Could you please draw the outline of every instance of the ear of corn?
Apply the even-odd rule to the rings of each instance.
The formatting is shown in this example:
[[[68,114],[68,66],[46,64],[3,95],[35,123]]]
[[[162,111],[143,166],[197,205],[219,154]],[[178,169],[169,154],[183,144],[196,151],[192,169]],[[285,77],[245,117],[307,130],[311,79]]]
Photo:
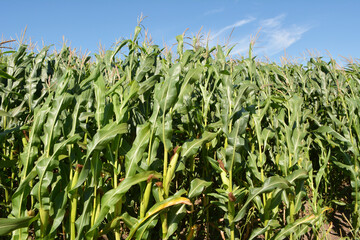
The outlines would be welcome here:
[[[341,70],[333,60],[326,62],[319,58],[311,58],[305,65],[295,64],[280,65],[258,62],[252,55],[250,46],[249,57],[239,60],[231,59],[228,49],[218,46],[211,49],[199,45],[199,39],[193,38],[193,49],[186,49],[183,35],[177,36],[177,54],[165,53],[158,46],[139,41],[141,28],[137,26],[133,39],[122,41],[111,50],[95,55],[95,61],[78,55],[65,45],[59,53],[50,53],[47,46],[38,53],[29,52],[24,44],[11,53],[0,52],[0,235],[5,239],[55,239],[96,239],[105,234],[110,239],[253,239],[260,236],[266,239],[296,239],[311,230],[313,234],[325,234],[324,226],[332,211],[347,213],[351,238],[360,237],[360,177],[359,164],[360,114],[360,67],[355,63]]]

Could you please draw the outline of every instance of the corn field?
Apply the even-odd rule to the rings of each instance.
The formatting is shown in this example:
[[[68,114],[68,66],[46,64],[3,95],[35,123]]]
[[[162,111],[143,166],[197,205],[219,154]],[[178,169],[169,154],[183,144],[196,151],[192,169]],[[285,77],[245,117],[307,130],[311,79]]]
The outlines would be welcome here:
[[[2,239],[217,239],[305,239],[326,239],[337,227],[335,216],[341,215],[347,226],[347,231],[338,231],[338,237],[353,239],[360,237],[360,95],[360,65],[350,63],[345,69],[337,68],[334,60],[326,62],[319,58],[310,58],[306,64],[276,64],[257,61],[250,46],[248,58],[232,59],[230,49],[220,45],[212,48],[199,44],[199,40],[194,36],[191,48],[186,48],[184,35],[178,35],[175,54],[168,52],[156,45],[140,40],[141,28],[136,26],[134,37],[121,41],[111,49],[90,57],[77,54],[65,45],[59,52],[50,53],[48,46],[35,53],[23,44],[10,51],[0,50],[0,235]]]

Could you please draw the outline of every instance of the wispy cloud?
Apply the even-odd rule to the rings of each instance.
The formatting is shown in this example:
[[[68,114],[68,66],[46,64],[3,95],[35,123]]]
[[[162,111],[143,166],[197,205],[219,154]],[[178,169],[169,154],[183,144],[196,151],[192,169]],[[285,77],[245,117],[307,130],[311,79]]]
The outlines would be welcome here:
[[[223,12],[225,9],[224,8],[220,8],[218,9],[213,9],[208,11],[204,13],[203,12],[203,16],[206,16],[215,14]]]
[[[305,33],[311,28],[307,26],[303,26],[296,24],[289,26],[284,26],[286,14],[282,14],[272,18],[267,19],[260,21],[261,33],[263,35],[260,40],[260,44],[259,49],[254,52],[257,53],[261,53],[270,56],[274,55],[282,51],[301,39],[304,33]]]
[[[260,21],[260,26],[266,28],[275,28],[281,25],[283,20],[284,20],[285,16],[285,14],[282,14],[275,17],[271,18],[270,18],[263,20]]]
[[[242,26],[251,22],[255,20],[255,18],[246,18],[248,19],[244,19],[236,22],[235,23],[224,27],[218,31],[212,36],[210,37],[213,39],[217,38],[217,37],[226,32],[226,31],[231,29],[231,30],[238,27]]]
[[[232,55],[239,54],[244,54],[248,51],[251,38],[261,28],[259,38],[255,46],[254,53],[257,55],[261,55],[272,56],[282,51],[301,39],[306,32],[311,29],[309,26],[305,26],[298,24],[289,25],[285,20],[286,16],[285,13],[272,18],[262,19],[249,18],[240,20],[230,25],[223,27],[211,36],[211,41],[214,45],[216,40],[220,40],[230,36],[232,29],[240,27],[251,22],[256,23],[254,28],[249,31],[247,27],[245,31],[237,31],[232,34],[229,44],[235,46],[232,51]]]
[[[267,55],[271,56],[276,54],[291,46],[293,44],[301,39],[303,34],[309,30],[309,28],[300,26],[294,26],[290,28],[284,28],[274,29],[270,31],[265,32],[265,36],[266,41],[261,50],[257,52],[262,52]]]

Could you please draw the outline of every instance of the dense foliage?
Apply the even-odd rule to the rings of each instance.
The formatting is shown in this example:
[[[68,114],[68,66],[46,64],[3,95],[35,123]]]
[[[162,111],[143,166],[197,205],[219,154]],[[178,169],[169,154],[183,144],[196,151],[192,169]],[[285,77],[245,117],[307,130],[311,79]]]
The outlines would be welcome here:
[[[253,239],[261,236],[265,239],[297,239],[304,235],[324,236],[331,231],[334,214],[341,214],[348,227],[342,234],[354,238],[359,237],[360,221],[360,173],[359,169],[360,111],[360,77],[358,65],[349,65],[347,70],[336,68],[334,61],[325,62],[319,58],[311,58],[306,65],[290,64],[282,66],[272,63],[261,63],[251,56],[251,45],[248,58],[239,60],[230,59],[228,51],[219,46],[210,49],[199,44],[195,37],[191,49],[185,49],[183,36],[178,36],[177,54],[170,54],[157,46],[139,41],[140,27],[137,27],[133,38],[119,43],[111,50],[95,55],[95,59],[80,56],[66,46],[58,53],[49,54],[47,46],[37,53],[27,51],[27,46],[21,45],[14,51],[0,53],[0,200],[0,234],[5,239],[42,239],[96,239],[102,236],[111,239],[222,239]]]

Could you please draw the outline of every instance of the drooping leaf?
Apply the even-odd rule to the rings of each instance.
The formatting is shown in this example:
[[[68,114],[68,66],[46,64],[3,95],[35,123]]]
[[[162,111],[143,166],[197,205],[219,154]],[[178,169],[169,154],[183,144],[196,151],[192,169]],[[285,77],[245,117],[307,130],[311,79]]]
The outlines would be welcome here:
[[[147,211],[146,216],[142,219],[139,220],[132,228],[127,238],[127,239],[131,239],[134,234],[141,225],[145,223],[148,219],[163,210],[169,207],[180,204],[192,205],[191,201],[184,197],[174,196],[157,203],[151,208]]]
[[[33,217],[13,218],[15,219],[9,218],[0,218],[0,236],[2,236],[6,235],[11,232],[17,229],[22,228],[28,227],[32,222],[38,219],[38,215],[34,217]]]

